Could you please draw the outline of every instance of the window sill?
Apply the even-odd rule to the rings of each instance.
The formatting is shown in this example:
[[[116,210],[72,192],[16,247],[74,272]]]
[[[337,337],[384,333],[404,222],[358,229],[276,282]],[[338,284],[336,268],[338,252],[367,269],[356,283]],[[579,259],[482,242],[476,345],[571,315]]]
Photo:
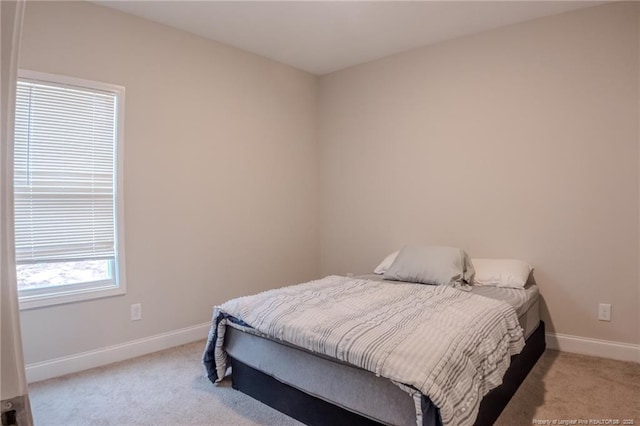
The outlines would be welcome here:
[[[43,294],[31,295],[19,295],[19,310],[25,310],[65,304],[121,295],[126,293],[125,287],[111,284],[110,285],[98,286],[91,288],[78,289],[72,290],[62,291],[58,289],[53,292]]]

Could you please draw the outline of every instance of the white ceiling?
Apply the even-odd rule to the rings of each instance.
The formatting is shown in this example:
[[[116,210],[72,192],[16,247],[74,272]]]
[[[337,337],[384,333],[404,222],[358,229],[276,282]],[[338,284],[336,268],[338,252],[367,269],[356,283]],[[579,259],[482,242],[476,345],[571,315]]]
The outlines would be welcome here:
[[[183,1],[107,1],[95,3],[177,28],[282,62],[318,75],[324,74],[414,48],[498,27],[604,3],[604,1],[344,1]]]

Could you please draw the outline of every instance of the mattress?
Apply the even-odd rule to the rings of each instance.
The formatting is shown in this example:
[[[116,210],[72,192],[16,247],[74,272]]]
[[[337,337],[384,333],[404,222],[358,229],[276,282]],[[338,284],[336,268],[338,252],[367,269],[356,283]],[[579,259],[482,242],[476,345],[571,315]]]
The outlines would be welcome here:
[[[232,357],[275,378],[280,381],[314,396],[385,424],[402,425],[416,425],[414,400],[408,393],[387,379],[376,376],[372,373],[327,357],[319,356],[308,351],[235,329],[230,327],[226,335],[225,346],[227,353]],[[539,312],[538,289],[534,284],[524,289],[513,289],[490,287],[474,287],[473,292],[481,296],[504,301],[514,307],[526,337],[534,331],[540,322]],[[382,280],[378,275],[358,277],[376,280]]]
[[[502,288],[486,286],[475,286],[471,291],[475,294],[506,302],[515,308],[520,324],[524,331],[524,336],[526,340],[537,327],[540,322],[539,295],[538,289],[536,285],[530,285],[523,289]]]

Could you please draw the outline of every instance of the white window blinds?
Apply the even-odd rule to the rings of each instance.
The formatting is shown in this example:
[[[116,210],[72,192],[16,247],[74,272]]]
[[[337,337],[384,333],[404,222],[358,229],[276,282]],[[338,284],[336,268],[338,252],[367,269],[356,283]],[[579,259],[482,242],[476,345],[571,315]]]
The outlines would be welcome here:
[[[116,172],[117,94],[53,83],[20,79],[18,83],[16,105],[14,162],[16,258],[18,264],[115,258]]]

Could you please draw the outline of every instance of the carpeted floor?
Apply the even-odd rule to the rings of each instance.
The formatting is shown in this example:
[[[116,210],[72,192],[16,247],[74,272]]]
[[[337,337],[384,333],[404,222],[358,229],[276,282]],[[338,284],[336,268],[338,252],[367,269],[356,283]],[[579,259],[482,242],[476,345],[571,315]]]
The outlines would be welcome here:
[[[294,420],[232,389],[228,379],[216,387],[204,377],[200,359],[205,342],[198,342],[135,359],[63,377],[32,384],[29,388],[35,426],[145,425],[301,425]],[[592,421],[615,420],[632,419],[634,425],[640,425],[640,364],[621,362],[552,351],[547,351],[527,378],[501,416],[496,424],[503,426],[536,424],[535,420],[565,421]]]
[[[599,424],[640,425],[640,364],[547,350],[527,377],[495,424],[501,426],[543,424],[548,419],[550,424]]]

